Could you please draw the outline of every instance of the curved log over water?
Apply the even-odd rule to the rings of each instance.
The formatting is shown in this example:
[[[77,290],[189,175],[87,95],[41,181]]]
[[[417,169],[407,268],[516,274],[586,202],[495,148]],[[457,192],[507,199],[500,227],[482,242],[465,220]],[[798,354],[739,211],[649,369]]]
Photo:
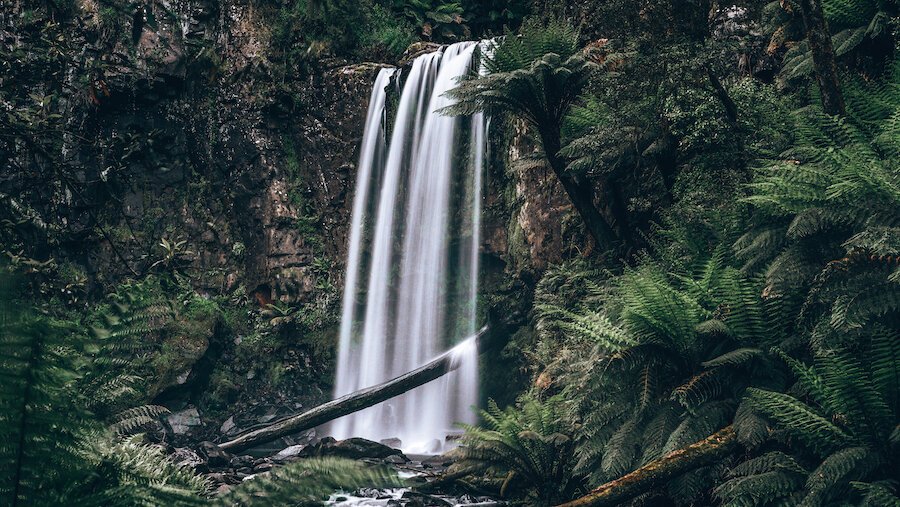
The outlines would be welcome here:
[[[728,426],[703,440],[672,452],[633,471],[620,478],[600,486],[582,497],[556,507],[600,507],[617,505],[666,482],[679,475],[718,461],[732,453],[739,447],[733,426]]]
[[[338,418],[372,406],[430,382],[456,369],[458,365],[454,358],[453,349],[412,371],[383,383],[357,391],[318,406],[306,412],[288,418],[259,429],[246,433],[220,445],[222,449],[231,452],[237,452],[294,433],[310,429]],[[468,339],[475,339],[475,345],[481,353],[489,326],[485,326],[477,333]]]

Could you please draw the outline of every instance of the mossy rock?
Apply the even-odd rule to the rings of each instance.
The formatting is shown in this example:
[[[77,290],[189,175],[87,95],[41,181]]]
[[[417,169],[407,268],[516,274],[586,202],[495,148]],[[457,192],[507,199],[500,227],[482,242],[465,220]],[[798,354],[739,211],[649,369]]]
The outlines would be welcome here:
[[[194,365],[206,352],[223,317],[221,312],[215,302],[196,296],[186,304],[162,330],[162,339],[159,351],[150,362],[150,368],[153,373],[146,393],[147,399],[152,399],[168,388],[186,382]]]
[[[432,42],[419,41],[421,42],[415,42],[406,49],[399,62],[400,66],[404,66],[412,61],[419,56],[437,51],[441,48],[442,45]]]

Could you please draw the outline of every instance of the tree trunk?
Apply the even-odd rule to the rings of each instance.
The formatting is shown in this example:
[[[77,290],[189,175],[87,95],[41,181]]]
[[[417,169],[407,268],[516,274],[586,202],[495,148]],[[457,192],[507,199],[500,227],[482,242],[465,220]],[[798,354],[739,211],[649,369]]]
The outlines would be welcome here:
[[[617,237],[613,230],[594,203],[591,188],[584,182],[576,179],[570,175],[556,170],[554,164],[550,163],[576,210],[584,222],[589,232],[600,248],[614,249]]]
[[[845,106],[840,89],[834,51],[830,34],[821,4],[821,0],[801,0],[802,15],[806,31],[807,39],[812,55],[817,82],[820,90],[824,111],[831,115],[845,115]]]
[[[725,110],[727,120],[733,125],[737,125],[737,115],[738,113],[736,105],[721,82],[715,74],[710,66],[706,66],[706,71],[709,81],[713,88],[715,94],[722,104]]]
[[[729,426],[707,438],[671,453],[642,467],[620,478],[607,483],[593,490],[583,497],[561,505],[557,507],[591,507],[614,506],[626,501],[665,483],[675,477],[720,460],[733,452],[739,447],[733,427]]]
[[[549,132],[544,129],[538,129],[542,145],[549,164],[562,185],[571,202],[581,217],[594,240],[600,248],[615,249],[617,237],[612,227],[593,202],[593,192],[589,182],[581,181],[567,171],[565,161],[560,158],[558,154],[560,147],[560,137],[558,133]]]
[[[338,418],[375,405],[432,381],[456,369],[458,365],[453,357],[453,351],[441,355],[432,361],[410,372],[378,385],[362,389],[318,406],[308,411],[239,436],[220,445],[222,449],[231,452],[240,451],[294,433],[310,429]],[[484,326],[474,337],[479,351],[483,351],[488,327]]]

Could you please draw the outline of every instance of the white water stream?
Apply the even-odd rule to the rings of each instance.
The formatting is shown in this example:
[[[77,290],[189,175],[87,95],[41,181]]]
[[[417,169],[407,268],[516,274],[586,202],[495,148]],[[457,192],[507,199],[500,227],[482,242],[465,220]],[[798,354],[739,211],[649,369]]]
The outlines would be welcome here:
[[[337,438],[356,436],[376,440],[398,438],[405,452],[418,453],[441,452],[456,422],[474,423],[478,392],[477,352],[472,341],[462,341],[475,332],[482,174],[485,151],[486,117],[477,114],[468,120],[441,115],[437,111],[453,103],[445,95],[470,68],[478,42],[461,42],[414,59],[402,90],[389,142],[386,138],[385,102],[395,69],[381,69],[373,87],[360,153],[345,280],[335,397],[380,383],[414,369],[452,347],[459,368],[440,379],[378,405],[337,420],[331,426],[331,434]],[[470,135],[460,135],[466,125]]]

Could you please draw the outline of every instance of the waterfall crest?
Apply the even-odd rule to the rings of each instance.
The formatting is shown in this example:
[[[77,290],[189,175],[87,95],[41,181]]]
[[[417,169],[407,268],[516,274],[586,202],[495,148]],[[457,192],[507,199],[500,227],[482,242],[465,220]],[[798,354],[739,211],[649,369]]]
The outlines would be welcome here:
[[[381,69],[373,87],[360,154],[345,278],[335,397],[386,381],[416,368],[452,347],[458,368],[443,378],[381,404],[340,419],[332,424],[331,433],[337,438],[356,436],[377,440],[399,437],[406,452],[439,452],[455,422],[474,423],[478,391],[477,351],[472,344],[459,341],[475,332],[481,188],[487,118],[479,114],[467,119],[445,116],[436,111],[453,103],[445,94],[469,71],[478,42],[461,42],[414,59],[402,90],[388,141],[386,137],[385,106],[388,86],[396,70]],[[467,127],[469,136],[460,135]]]

